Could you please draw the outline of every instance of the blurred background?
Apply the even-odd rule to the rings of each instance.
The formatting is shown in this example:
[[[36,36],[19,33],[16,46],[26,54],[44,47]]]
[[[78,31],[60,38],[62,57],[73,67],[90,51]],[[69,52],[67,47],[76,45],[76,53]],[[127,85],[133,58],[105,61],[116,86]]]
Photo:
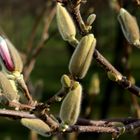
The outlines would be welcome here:
[[[30,90],[34,98],[43,102],[44,102],[56,93],[61,87],[60,79],[63,74],[69,74],[68,67],[69,61],[73,51],[73,49],[67,42],[63,41],[57,29],[55,13],[55,1],[51,0],[0,0],[0,27],[16,47],[21,53],[24,61],[26,54],[30,55],[31,50],[34,50],[41,42],[42,36],[42,32],[46,33],[47,37],[39,54],[37,54],[33,69],[27,81],[30,87]],[[135,81],[136,85],[140,86],[140,62],[139,64],[140,49],[129,46],[124,38],[119,24],[117,18],[117,13],[113,5],[113,0],[87,0],[87,3],[81,5],[81,11],[84,21],[92,13],[96,13],[96,19],[93,25],[92,31],[97,39],[97,46],[96,46],[103,56],[109,60],[122,74],[128,76],[129,80]],[[97,63],[93,58],[91,66],[87,75],[81,82],[84,88],[81,117],[99,120],[107,118],[115,118],[140,117],[139,101],[134,97],[115,83],[109,80],[105,72]],[[23,140],[27,139],[32,140],[36,140],[32,135],[32,138],[29,130],[21,125],[20,122],[1,117],[0,120],[0,140]],[[111,135],[107,134],[102,134],[100,135],[87,133],[77,135],[73,134],[55,137],[46,138],[38,135],[38,140],[50,139],[55,140],[59,139],[64,140],[75,140],[77,139],[82,140],[86,139],[87,140],[104,140],[111,139]],[[140,7],[135,2],[135,0],[123,0],[119,1],[120,5],[125,8],[131,13],[136,16],[139,26],[140,24]],[[125,134],[119,138],[122,140],[128,139],[131,140],[136,140],[140,139],[139,133]],[[51,111],[57,116],[59,112],[60,104],[55,104],[51,107]],[[26,75],[27,68],[23,71]],[[80,38],[79,34],[77,38]]]

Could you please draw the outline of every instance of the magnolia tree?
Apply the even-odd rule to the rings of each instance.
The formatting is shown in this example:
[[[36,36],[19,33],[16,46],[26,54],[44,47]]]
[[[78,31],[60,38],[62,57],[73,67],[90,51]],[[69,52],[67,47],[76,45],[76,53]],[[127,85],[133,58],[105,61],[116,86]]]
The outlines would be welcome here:
[[[35,48],[29,47],[23,63],[19,53],[17,50],[3,32],[1,32],[0,39],[0,63],[2,68],[0,72],[0,79],[1,103],[4,107],[4,109],[0,109],[0,116],[11,118],[16,120],[20,120],[21,124],[40,135],[47,137],[55,135],[75,132],[80,133],[88,132],[93,133],[108,133],[112,135],[112,139],[117,139],[121,135],[125,133],[132,132],[140,127],[139,114],[138,118],[118,118],[102,120],[92,120],[78,117],[82,109],[81,107],[83,92],[84,92],[83,87],[80,81],[85,77],[93,59],[97,61],[101,67],[106,72],[109,79],[121,86],[124,90],[128,90],[134,97],[138,113],[140,109],[137,100],[140,95],[140,88],[135,85],[132,78],[124,76],[95,48],[98,41],[92,32],[92,25],[96,19],[96,15],[92,13],[88,16],[86,21],[84,21],[81,15],[80,8],[81,4],[87,4],[82,0],[59,0],[50,2],[53,4],[49,8],[45,5],[40,16],[44,16],[44,10],[49,10],[50,15],[47,15],[46,22],[39,45]],[[31,91],[29,93],[29,88],[26,84],[29,80],[30,74],[34,67],[35,62],[38,55],[48,39],[48,29],[55,14],[56,13],[57,26],[63,41],[66,41],[75,49],[69,61],[68,68],[70,73],[66,74],[63,74],[60,81],[62,86],[60,91],[44,103],[38,101],[33,98]],[[135,47],[140,48],[140,37],[139,28],[135,17],[126,9],[122,7],[119,1],[115,0],[110,0],[110,4],[112,8],[118,15],[118,21],[128,44]],[[97,75],[94,75],[92,83],[92,87],[95,93],[99,93],[99,80]],[[52,114],[50,107],[57,102],[61,102],[61,106],[58,114],[57,115]],[[37,22],[34,27],[29,43],[31,47],[35,35],[35,31],[38,25],[40,19],[37,19]],[[138,7],[140,3],[139,1],[135,1]],[[78,33],[80,37],[76,37]]]

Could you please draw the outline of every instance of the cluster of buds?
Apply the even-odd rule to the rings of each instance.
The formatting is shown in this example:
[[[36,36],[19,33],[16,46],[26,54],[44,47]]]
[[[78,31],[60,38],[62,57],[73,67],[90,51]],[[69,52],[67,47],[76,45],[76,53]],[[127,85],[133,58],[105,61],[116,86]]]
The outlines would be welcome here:
[[[23,68],[23,64],[20,56],[18,52],[11,42],[4,36],[1,35],[0,38],[0,62],[2,67],[2,71],[0,73],[0,78],[1,84],[0,82],[1,90],[1,91],[4,97],[5,97],[10,101],[14,101],[18,102],[19,100],[19,92],[28,93],[27,87],[24,81],[23,76],[21,73]]]
[[[95,39],[93,34],[89,34],[83,37],[80,42],[75,38],[76,34],[76,30],[75,25],[70,15],[65,7],[63,7],[61,3],[57,3],[57,14],[56,12],[57,18],[57,25],[60,33],[63,39],[63,40],[67,41],[72,44],[76,48],[71,58],[69,65],[69,70],[73,77],[79,79],[83,79],[86,74],[89,68],[92,58],[93,53],[96,45],[96,39]],[[90,27],[94,21],[96,17],[96,15],[95,14],[91,14],[87,19],[86,25],[90,28]]]
[[[68,41],[71,45],[75,47],[75,50],[70,60],[69,65],[69,71],[71,75],[70,77],[66,75],[63,75],[61,79],[62,88],[64,89],[67,94],[64,99],[61,105],[60,112],[60,118],[62,121],[62,128],[61,130],[65,131],[66,128],[70,125],[74,125],[76,122],[79,116],[80,112],[82,95],[82,87],[80,83],[74,80],[84,78],[88,70],[92,60],[92,58],[96,44],[96,39],[95,39],[93,34],[88,34],[81,38],[80,43],[76,38],[76,30],[75,25],[71,17],[66,8],[61,5],[63,4],[57,3],[57,14],[56,12],[57,22],[58,28],[63,40]],[[91,30],[92,26],[91,26],[94,21],[96,17],[96,15],[95,14],[91,14],[87,19],[85,26],[88,31]]]
[[[128,42],[133,45],[139,48],[140,48],[140,34],[138,25],[135,17],[132,16],[128,11],[123,8],[121,8],[119,12],[118,19],[122,29],[124,35]]]

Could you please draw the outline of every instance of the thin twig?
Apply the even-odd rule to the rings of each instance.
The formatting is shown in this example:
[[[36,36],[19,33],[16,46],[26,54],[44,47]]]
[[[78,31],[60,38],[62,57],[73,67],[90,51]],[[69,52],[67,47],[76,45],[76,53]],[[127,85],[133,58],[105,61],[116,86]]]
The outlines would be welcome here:
[[[30,37],[27,44],[27,52],[29,55],[31,51],[33,46],[33,41],[35,37],[37,29],[41,21],[41,20],[45,13],[47,9],[47,4],[44,4],[44,8],[43,6],[42,10],[36,19],[36,20],[33,26]]]
[[[11,110],[0,109],[0,116],[4,117],[15,118],[19,119],[23,118],[27,118],[34,119],[37,117],[33,114],[28,113],[30,112],[19,111]]]
[[[114,123],[115,122],[120,122],[124,124],[125,125],[138,121],[140,120],[136,118],[116,118],[101,120],[91,120],[87,119],[79,118],[77,122],[78,125],[84,125],[88,126],[86,125],[100,126],[105,126],[103,127],[107,126],[111,126],[112,122]]]
[[[17,77],[17,83],[19,86],[19,87],[23,92],[25,96],[28,100],[28,104],[33,104],[36,102],[34,102],[32,97],[30,93],[29,92],[28,88],[23,78],[19,78],[19,80]]]
[[[76,0],[74,1],[68,0],[67,8],[70,12],[79,30],[82,35],[86,35],[88,32],[88,31],[84,22],[81,15],[80,11],[81,1],[83,0]]]
[[[57,93],[49,99],[48,99],[46,103],[47,105],[51,105],[51,104],[56,102],[60,102],[67,93],[64,89],[61,89],[57,92],[59,93]]]
[[[6,104],[10,107],[13,107],[18,109],[21,110],[31,110],[35,108],[35,106],[33,106],[25,104],[17,103],[13,102],[9,102]]]
[[[114,127],[115,128],[111,127],[107,127],[93,126],[84,126],[74,125],[72,126],[68,129],[65,131],[70,133],[73,132],[80,132],[80,133],[85,132],[89,132],[104,133],[117,133],[120,131],[118,129]]]
[[[45,20],[45,22],[44,27],[41,38],[39,43],[33,51],[34,52],[31,52],[27,55],[30,57],[27,57],[27,59],[23,72],[24,70],[24,78],[26,82],[28,78],[29,78],[30,74],[32,71],[34,67],[36,60],[37,57],[40,53],[42,49],[45,45],[49,37],[48,32],[49,27],[54,17],[56,9],[54,4],[52,4],[52,6],[49,10],[47,9],[48,10],[47,13],[49,13],[49,17],[46,13]]]

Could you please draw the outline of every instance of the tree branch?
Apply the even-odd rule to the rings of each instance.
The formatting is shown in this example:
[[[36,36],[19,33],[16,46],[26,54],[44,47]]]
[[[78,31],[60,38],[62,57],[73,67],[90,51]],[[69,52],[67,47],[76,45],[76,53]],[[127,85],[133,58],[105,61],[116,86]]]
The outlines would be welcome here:
[[[36,119],[35,118],[37,117],[33,114],[28,113],[30,112],[21,111],[9,110],[0,109],[0,116],[4,117],[13,118],[19,119],[24,118]]]
[[[122,75],[118,70],[114,68],[115,67],[110,64],[112,63],[109,63],[109,61],[101,55],[97,49],[94,51],[94,55],[93,56],[99,64],[106,72],[110,71],[117,75]],[[127,79],[125,76],[122,76],[121,80],[116,81],[119,85],[125,89],[128,89],[126,90],[130,91],[130,93],[134,94],[139,97],[140,97],[140,88],[135,85],[134,85],[128,80]]]
[[[112,67],[111,63],[96,49],[95,48],[93,56],[99,64],[106,72],[110,71],[114,73],[116,75],[120,75],[122,78],[116,81],[117,83],[118,84],[125,89],[127,89],[131,93],[139,97],[140,97],[140,88],[135,85],[134,85],[124,76],[113,66]],[[67,0],[67,4],[66,7],[72,16],[77,26],[78,27],[83,24],[83,22],[80,12],[80,8],[78,8],[77,9],[76,1],[72,2],[68,0]],[[83,35],[87,34],[86,30],[83,34],[83,28],[78,28],[80,31],[81,35]],[[80,4],[82,3],[78,3],[78,6],[80,7]],[[79,0],[75,0],[78,2],[79,2]]]
[[[123,129],[123,133],[127,133],[131,131],[132,131],[140,126],[140,119],[130,118],[118,118],[116,119],[98,120],[100,121],[94,120],[78,119],[77,124],[69,127],[65,132],[67,133],[76,132],[80,132],[80,133],[84,132],[88,132],[105,133],[109,133],[114,134],[118,136],[121,134]],[[6,117],[16,119],[27,118],[31,119],[35,119],[39,117],[41,119],[50,126],[54,131],[51,133],[54,134],[62,133],[62,131],[61,129],[57,129],[59,128],[59,124],[46,114],[45,120],[42,116],[37,116],[28,112],[23,111],[7,110],[0,109],[0,116],[2,117]],[[115,122],[120,122],[124,124],[124,126],[120,126],[120,127],[114,125]]]
[[[111,127],[107,127],[95,126],[86,126],[75,125],[71,126],[68,130],[67,128],[66,132],[70,132],[68,133],[73,132],[80,132],[80,133],[85,132],[89,132],[104,133],[117,133],[120,131],[116,129],[118,128],[113,127],[115,128]]]
[[[125,125],[135,122],[139,121],[139,119],[135,118],[116,118],[101,120],[91,120],[80,118],[79,118],[76,124],[81,125],[86,125],[101,126],[105,126],[103,127],[108,126],[114,125],[112,124],[115,122],[120,122],[124,124]]]

